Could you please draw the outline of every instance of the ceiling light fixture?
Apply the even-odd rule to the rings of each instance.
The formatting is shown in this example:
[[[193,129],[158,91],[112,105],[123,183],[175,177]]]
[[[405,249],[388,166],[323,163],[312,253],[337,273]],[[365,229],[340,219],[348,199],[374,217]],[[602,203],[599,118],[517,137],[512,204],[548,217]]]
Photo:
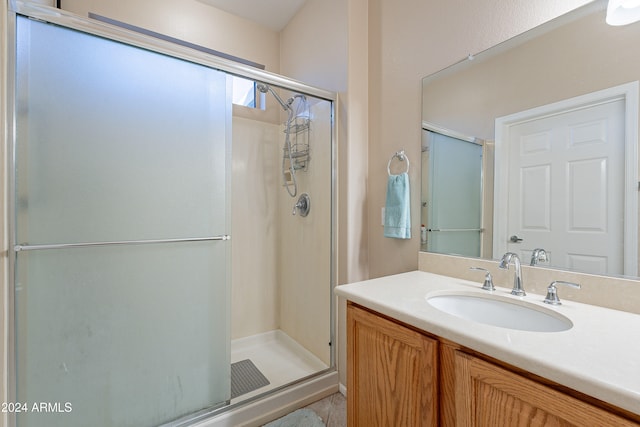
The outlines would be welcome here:
[[[640,20],[640,0],[609,0],[607,10],[606,20],[607,24],[615,26],[627,25]]]

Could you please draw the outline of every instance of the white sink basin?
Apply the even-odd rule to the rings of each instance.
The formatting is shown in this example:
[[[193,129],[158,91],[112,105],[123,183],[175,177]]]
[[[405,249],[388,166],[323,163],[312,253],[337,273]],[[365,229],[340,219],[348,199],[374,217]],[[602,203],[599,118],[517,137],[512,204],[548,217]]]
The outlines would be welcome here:
[[[427,296],[427,300],[430,305],[446,313],[468,320],[489,325],[518,330],[538,332],[560,332],[572,328],[573,324],[568,318],[554,311],[523,301],[492,294],[485,295],[466,293],[449,293]]]

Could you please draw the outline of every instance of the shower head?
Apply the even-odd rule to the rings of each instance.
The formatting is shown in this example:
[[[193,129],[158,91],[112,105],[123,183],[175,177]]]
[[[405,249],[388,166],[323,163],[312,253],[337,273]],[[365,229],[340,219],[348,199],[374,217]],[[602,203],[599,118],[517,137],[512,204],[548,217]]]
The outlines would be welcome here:
[[[256,89],[258,89],[261,93],[265,93],[270,92],[286,112],[291,110],[291,103],[293,102],[293,98],[290,99],[290,102],[284,102],[282,99],[271,87],[264,83],[257,82],[256,85]]]

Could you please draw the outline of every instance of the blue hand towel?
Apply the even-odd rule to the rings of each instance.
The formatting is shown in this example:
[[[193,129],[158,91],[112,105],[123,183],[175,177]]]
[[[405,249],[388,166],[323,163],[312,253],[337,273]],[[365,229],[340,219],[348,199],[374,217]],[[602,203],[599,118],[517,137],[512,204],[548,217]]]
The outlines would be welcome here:
[[[386,199],[384,227],[384,236],[392,238],[407,239],[411,239],[410,201],[410,195],[409,178],[407,173],[403,173],[399,175],[389,175],[388,180]]]

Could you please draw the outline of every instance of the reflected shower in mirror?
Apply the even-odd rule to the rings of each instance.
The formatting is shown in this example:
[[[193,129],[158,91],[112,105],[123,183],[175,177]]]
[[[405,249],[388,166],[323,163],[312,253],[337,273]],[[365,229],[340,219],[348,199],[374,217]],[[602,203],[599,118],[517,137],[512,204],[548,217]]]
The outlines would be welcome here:
[[[519,253],[521,259],[530,259],[535,249],[543,248],[548,256],[537,265],[606,275],[638,277],[638,80],[640,76],[640,59],[636,53],[636,41],[640,39],[640,22],[619,28],[605,24],[606,1],[597,1],[425,78],[423,82],[423,170],[421,219],[429,232],[420,250],[496,259],[507,251]],[[472,166],[463,163],[461,155],[455,155],[456,160],[451,167],[433,157],[433,141],[435,134],[439,140],[456,136],[458,145],[463,141],[480,142],[481,160]],[[480,203],[473,219],[466,223],[437,224],[438,215],[454,222],[459,215],[475,212],[470,206],[455,206],[458,198]],[[444,191],[444,200],[438,200],[438,189],[453,182],[457,188]],[[477,195],[464,197],[462,192],[473,188],[481,192]],[[476,237],[470,237],[473,228],[480,228]],[[446,169],[447,175],[440,177],[438,169]],[[459,231],[443,232],[446,227]],[[452,209],[448,214],[437,211]]]
[[[425,197],[422,201],[421,222],[426,225],[427,238],[423,248],[430,252],[447,253],[478,257],[481,253],[481,231],[482,158],[482,145],[475,141],[429,130],[423,130],[422,154],[424,171],[423,180],[423,193]]]

